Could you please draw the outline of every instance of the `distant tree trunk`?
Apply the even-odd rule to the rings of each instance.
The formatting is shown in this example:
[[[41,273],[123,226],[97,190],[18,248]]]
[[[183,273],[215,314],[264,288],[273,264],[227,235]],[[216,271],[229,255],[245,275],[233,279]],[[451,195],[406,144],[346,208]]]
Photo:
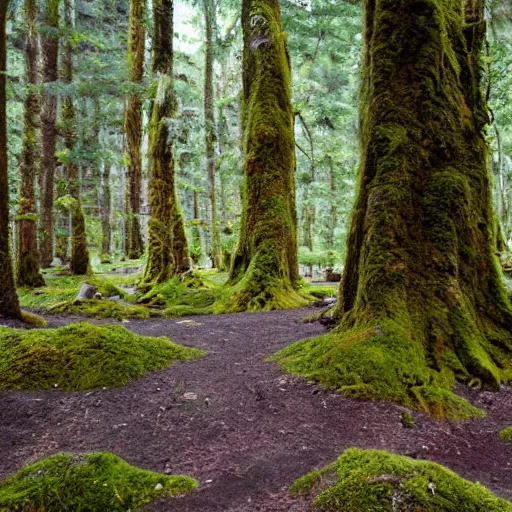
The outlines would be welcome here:
[[[135,93],[130,96],[127,102],[125,114],[125,119],[127,174],[126,223],[126,258],[131,259],[137,259],[141,257],[144,249],[139,217],[141,210],[142,164],[141,153],[142,131],[142,105],[139,93]],[[145,0],[130,0],[130,10],[128,48],[128,68],[130,81],[135,84],[140,84],[143,78],[144,70],[145,28]]]
[[[9,197],[7,147],[6,97],[6,23],[7,11],[9,2],[4,0],[0,5],[0,284],[1,288],[0,299],[0,317],[7,318],[21,319],[21,313],[15,287],[11,253],[9,245]]]
[[[327,245],[330,250],[334,249],[335,232],[337,221],[336,196],[337,189],[336,186],[336,176],[334,168],[334,163],[332,157],[328,156],[329,178],[329,190],[330,194],[329,199],[330,206],[329,207],[329,217],[328,228]]]
[[[207,172],[209,184],[209,198],[211,213],[211,222],[212,258],[213,266],[220,270],[224,269],[218,226],[218,216],[216,196],[216,162],[215,147],[216,139],[213,101],[214,97],[213,82],[213,41],[214,19],[214,6],[212,0],[203,0],[206,38],[205,45],[204,99],[205,141],[207,165]]]
[[[510,363],[512,356],[512,309],[507,298],[495,252],[496,241],[486,143],[487,105],[481,89],[481,51],[486,32],[482,2],[468,2],[464,21],[462,0],[449,2],[383,1],[366,0],[365,46],[361,113],[362,159],[359,189],[348,239],[347,256],[337,312],[341,320],[338,332],[350,330],[337,341],[339,358],[332,351],[324,357],[342,362],[335,370],[343,381],[342,390],[355,397],[392,399],[442,417],[459,403],[446,390],[456,380],[496,391],[501,382],[510,382]]]
[[[55,91],[50,90],[58,79],[58,66],[59,38],[57,32],[59,28],[59,0],[47,0],[44,7],[42,28],[43,78],[44,85],[41,117],[42,125],[42,161],[40,170],[42,187],[40,243],[40,261],[43,268],[49,266],[53,259],[54,224],[53,219],[56,140],[57,136],[56,122],[57,110],[57,97]]]
[[[105,263],[110,261],[111,247],[112,243],[111,214],[111,193],[110,182],[111,164],[108,162],[104,162],[102,178],[100,209],[102,232],[101,260]]]
[[[25,12],[27,28],[27,34],[25,55],[27,70],[27,81],[29,88],[24,105],[24,130],[23,147],[20,162],[21,183],[19,205],[17,213],[17,286],[39,287],[45,284],[44,280],[40,272],[39,261],[39,254],[37,246],[37,217],[35,195],[35,180],[37,173],[38,135],[38,118],[40,114],[40,107],[39,94],[36,89],[38,82],[38,37],[36,32],[37,10],[37,0],[25,0]]]
[[[76,118],[73,100],[70,92],[64,99],[62,111],[63,119],[64,143],[67,154],[67,173],[69,180],[69,193],[73,200],[71,207],[71,247],[70,270],[74,275],[86,275],[90,270],[90,261],[85,228],[85,219],[81,204],[79,185],[79,169],[75,153],[76,141]],[[73,57],[72,32],[74,28],[72,0],[64,0],[64,13],[67,36],[64,47],[63,62],[63,82],[69,86],[73,83]]]
[[[242,21],[244,36],[243,67],[243,119],[244,181],[244,193],[240,240],[231,271],[230,284],[237,284],[238,290],[233,294],[229,308],[234,310],[269,309],[295,306],[303,303],[302,297],[296,292],[298,273],[296,229],[297,229],[294,180],[295,170],[293,115],[291,104],[291,84],[289,58],[286,46],[286,38],[281,25],[281,17],[278,0],[243,0]]]
[[[159,79],[157,94],[152,107],[150,126],[150,156],[151,178],[149,185],[149,199],[151,216],[149,223],[148,259],[144,280],[149,283],[159,283],[167,281],[174,275],[189,269],[188,255],[185,241],[185,256],[176,248],[180,233],[179,225],[183,226],[183,219],[178,203],[175,187],[175,165],[168,123],[175,113],[175,101],[173,87],[173,0],[153,0],[154,25],[152,70]],[[185,257],[185,268],[181,268]]]
[[[295,113],[302,124],[303,130],[309,144],[309,175],[306,180],[302,180],[303,188],[302,213],[303,245],[309,248],[310,251],[313,251],[313,229],[315,221],[316,213],[314,198],[311,197],[311,187],[316,179],[316,164],[313,138],[310,130],[305,120],[300,112]],[[312,267],[310,267],[310,271],[312,272]]]

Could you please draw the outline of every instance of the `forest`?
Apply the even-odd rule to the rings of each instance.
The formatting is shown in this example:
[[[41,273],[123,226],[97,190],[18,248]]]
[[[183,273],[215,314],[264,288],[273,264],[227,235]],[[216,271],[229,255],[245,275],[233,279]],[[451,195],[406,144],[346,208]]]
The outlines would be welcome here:
[[[0,0],[0,512],[421,512],[512,512],[512,5],[509,0]]]

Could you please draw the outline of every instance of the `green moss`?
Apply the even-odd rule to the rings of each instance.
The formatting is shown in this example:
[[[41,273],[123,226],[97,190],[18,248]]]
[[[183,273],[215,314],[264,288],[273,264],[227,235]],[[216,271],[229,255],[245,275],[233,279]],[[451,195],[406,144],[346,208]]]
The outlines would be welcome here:
[[[43,328],[47,326],[47,323],[45,319],[37,315],[24,311],[21,312],[22,316],[22,320],[25,324],[28,327],[39,328]]]
[[[291,494],[307,495],[312,500],[313,510],[320,510],[324,512],[359,512],[366,511],[379,512],[408,511],[437,512],[479,512],[483,510],[490,512],[512,512],[512,504],[496,497],[483,486],[467,481],[440,465],[431,462],[415,460],[378,450],[362,450],[354,448],[347,450],[331,465],[320,471],[315,471],[298,480],[290,489]]]
[[[132,276],[104,277],[95,276],[91,277],[67,276],[55,278],[47,278],[45,288],[37,290],[22,288],[18,290],[22,307],[40,309],[52,313],[84,314],[91,317],[120,319],[137,318],[149,318],[152,313],[143,308],[124,303],[135,298],[127,295],[118,285],[125,283]],[[120,302],[102,300],[78,301],[74,300],[81,287],[85,283],[93,285],[104,298],[118,296],[123,300]]]
[[[83,300],[76,299],[58,304],[48,310],[48,313],[55,314],[60,314],[81,315],[93,318],[110,318],[118,320],[131,319],[147,319],[153,316],[159,316],[159,311],[150,310],[145,307],[128,305],[114,301],[108,300],[98,300],[94,299],[88,300]]]
[[[122,386],[150,371],[165,368],[178,361],[192,360],[203,354],[200,350],[184,347],[173,343],[166,338],[158,338],[139,336],[120,326],[97,326],[85,323],[79,323],[56,329],[34,330],[29,331],[0,328],[0,390],[15,389],[46,389],[56,387],[60,389],[80,391],[102,387]]]
[[[453,361],[449,361],[448,354],[445,354],[446,365],[439,371],[429,367],[423,347],[414,344],[409,333],[395,322],[389,320],[381,324],[364,328],[355,328],[341,334],[336,330],[326,335],[298,342],[276,353],[270,360],[277,360],[283,369],[293,374],[300,375],[334,389],[351,398],[365,400],[369,399],[388,400],[399,403],[409,408],[425,412],[439,419],[465,419],[475,416],[485,416],[484,412],[473,406],[451,391],[456,379],[458,358],[452,353]]]
[[[501,440],[507,442],[511,442],[512,440],[512,426],[500,430],[499,435]]]
[[[81,512],[101,511],[108,512],[136,510],[160,496],[173,496],[192,491],[198,484],[195,480],[182,476],[168,476],[140,469],[130,465],[122,459],[110,453],[100,452],[83,454],[59,454],[43,459],[23,468],[16,474],[0,483],[0,512],[62,512],[66,511]]]

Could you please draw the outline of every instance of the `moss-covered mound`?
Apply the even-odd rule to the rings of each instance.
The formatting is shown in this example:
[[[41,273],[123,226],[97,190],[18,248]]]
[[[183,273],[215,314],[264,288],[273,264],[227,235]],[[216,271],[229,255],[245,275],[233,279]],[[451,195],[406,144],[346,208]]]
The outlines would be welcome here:
[[[334,463],[319,471],[314,471],[295,482],[290,489],[291,493],[311,496],[314,510],[325,512],[404,512],[408,511],[435,512],[512,512],[512,504],[498,498],[478,483],[474,484],[467,481],[440,465],[425,461],[420,461],[376,450],[362,450],[353,448],[345,451]]]
[[[197,486],[197,482],[185,476],[167,476],[133,467],[119,457],[109,453],[75,454],[58,454],[39,461],[24,468],[14,475],[0,483],[0,512],[118,512],[134,511],[162,495],[176,495],[191,491]]]
[[[334,389],[351,398],[358,399],[373,399],[393,401],[412,409],[424,412],[441,420],[446,418],[463,420],[476,416],[486,416],[483,411],[473,406],[452,391],[457,378],[462,380],[463,367],[457,375],[457,359],[448,360],[449,352],[446,352],[446,366],[439,371],[430,367],[427,363],[424,350],[414,344],[404,330],[394,322],[389,321],[372,328],[357,328],[341,333],[338,328],[327,335],[297,342],[276,353],[269,359],[278,361],[283,370],[296,375],[300,375]],[[480,384],[476,381],[468,384]]]
[[[510,426],[503,429],[499,432],[500,439],[503,441],[508,442],[512,442],[512,426]]]
[[[103,387],[121,386],[150,371],[165,368],[178,361],[191,360],[202,355],[202,351],[178,345],[163,337],[159,338],[139,336],[120,326],[97,326],[86,323],[79,323],[56,329],[26,331],[0,328],[0,390],[15,389],[40,390],[56,387],[60,389],[80,391]]]

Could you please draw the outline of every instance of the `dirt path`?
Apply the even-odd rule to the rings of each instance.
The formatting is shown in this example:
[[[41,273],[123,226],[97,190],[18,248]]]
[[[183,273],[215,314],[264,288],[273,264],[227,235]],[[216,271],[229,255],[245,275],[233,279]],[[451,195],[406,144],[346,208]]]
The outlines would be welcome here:
[[[283,374],[274,363],[263,362],[266,356],[296,340],[321,334],[325,330],[319,324],[304,324],[300,319],[311,311],[296,310],[253,314],[194,317],[190,321],[157,319],[134,321],[124,324],[138,334],[168,336],[176,342],[208,350],[208,355],[200,360],[179,364],[167,370],[153,373],[123,388],[89,393],[45,392],[0,392],[0,478],[6,477],[28,462],[59,451],[109,450],[138,466],[156,471],[186,474],[200,480],[199,491],[178,499],[163,499],[145,508],[144,512],[180,512],[305,511],[305,503],[288,497],[287,488],[296,478],[313,469],[328,464],[348,446],[380,448],[441,462],[471,480],[478,480],[502,496],[512,498],[512,446],[500,442],[495,432],[512,422],[512,392],[507,388],[497,394],[483,393],[473,399],[488,410],[490,418],[459,424],[437,423],[417,413],[417,428],[405,430],[400,423],[401,408],[391,404],[352,401]],[[197,400],[182,400],[184,393],[197,394]],[[49,319],[55,324],[69,323],[69,319]]]

